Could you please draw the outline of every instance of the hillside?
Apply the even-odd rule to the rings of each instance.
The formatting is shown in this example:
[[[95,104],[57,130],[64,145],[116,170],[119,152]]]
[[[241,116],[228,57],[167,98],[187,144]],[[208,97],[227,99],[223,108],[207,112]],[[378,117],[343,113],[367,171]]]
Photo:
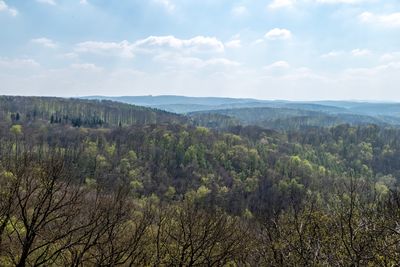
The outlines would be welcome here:
[[[208,266],[211,261],[216,266],[226,266],[229,261],[244,266],[333,266],[340,261],[345,266],[384,266],[383,260],[393,267],[400,259],[399,249],[400,239],[396,229],[400,216],[399,198],[400,194],[400,129],[378,123],[369,117],[348,115],[342,118],[359,125],[345,124],[334,126],[338,117],[323,112],[282,108],[260,108],[232,109],[190,114],[189,118],[167,112],[108,101],[31,97],[0,97],[0,188],[0,210],[0,266],[7,266],[175,266]],[[351,242],[359,249],[349,252],[347,244]]]
[[[0,96],[0,120],[5,121],[10,120],[14,121],[29,122],[40,120],[61,124],[70,124],[74,126],[99,127],[108,127],[122,125],[140,125],[160,123],[173,123],[184,122],[185,118],[175,114],[150,108],[125,104],[117,102],[102,100],[103,101],[95,100],[71,99],[48,97],[29,97],[7,96]]]

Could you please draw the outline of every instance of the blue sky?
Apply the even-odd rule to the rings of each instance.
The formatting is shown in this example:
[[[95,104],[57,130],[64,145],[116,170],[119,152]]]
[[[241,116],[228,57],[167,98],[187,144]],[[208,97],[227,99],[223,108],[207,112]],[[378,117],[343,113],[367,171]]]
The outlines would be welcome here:
[[[346,99],[400,101],[400,1],[394,0],[146,0],[0,0],[0,94],[74,96],[95,95],[144,95],[175,94],[193,96],[220,96],[299,100]]]

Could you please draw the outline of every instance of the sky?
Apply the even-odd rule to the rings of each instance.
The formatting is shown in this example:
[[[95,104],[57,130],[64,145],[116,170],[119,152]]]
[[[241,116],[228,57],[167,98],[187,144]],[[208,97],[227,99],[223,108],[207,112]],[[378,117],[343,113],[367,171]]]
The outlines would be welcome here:
[[[0,0],[0,95],[35,95],[73,97],[92,95],[120,96],[125,95],[168,95],[246,97],[265,99],[310,100],[347,100],[400,101],[400,0],[179,0]]]

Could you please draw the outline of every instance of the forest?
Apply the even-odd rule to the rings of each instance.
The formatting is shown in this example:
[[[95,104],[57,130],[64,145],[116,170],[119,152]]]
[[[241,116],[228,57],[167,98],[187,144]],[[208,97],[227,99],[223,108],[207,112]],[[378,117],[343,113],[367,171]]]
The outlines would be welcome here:
[[[398,266],[400,259],[400,129],[389,121],[363,114],[354,115],[330,114],[284,107],[257,107],[268,111],[255,118],[254,108],[221,109],[217,112],[198,112],[180,115],[159,109],[102,100],[0,96],[0,266],[388,266]]]

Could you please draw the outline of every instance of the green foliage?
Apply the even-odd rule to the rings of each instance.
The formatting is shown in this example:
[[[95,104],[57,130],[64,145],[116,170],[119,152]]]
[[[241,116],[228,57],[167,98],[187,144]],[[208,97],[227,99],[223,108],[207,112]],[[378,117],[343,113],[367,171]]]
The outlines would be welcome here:
[[[17,136],[22,134],[22,126],[20,125],[14,125],[10,128],[10,132],[14,135]]]
[[[196,192],[196,197],[202,199],[200,198],[204,198],[212,191],[205,186],[203,185],[199,187]]]
[[[97,185],[97,181],[95,179],[88,177],[85,179],[85,183],[87,187],[91,188],[95,188]]]
[[[192,259],[204,266],[208,260],[217,259],[216,266],[331,266],[337,264],[344,266],[393,266],[400,260],[398,226],[399,219],[400,130],[393,128],[342,125],[326,128],[310,128],[276,132],[253,126],[238,126],[216,130],[180,121],[181,117],[152,110],[106,102],[37,98],[15,98],[1,97],[0,125],[0,265],[11,262],[9,255],[15,255],[14,266],[23,255],[24,240],[33,240],[28,250],[39,247],[28,255],[26,265],[33,263],[41,253],[48,255],[60,248],[63,257],[46,261],[49,266],[72,265],[71,256],[83,253],[81,265],[113,266],[130,264],[134,266],[162,266],[189,265]],[[81,241],[91,245],[87,252],[82,253]],[[44,220],[33,219],[47,214],[52,215]],[[65,233],[75,227],[79,228],[72,234]],[[46,213],[42,210],[47,207],[53,208]],[[29,225],[44,221],[45,225]],[[34,236],[29,227],[35,227]],[[121,120],[123,127],[117,126]]]

